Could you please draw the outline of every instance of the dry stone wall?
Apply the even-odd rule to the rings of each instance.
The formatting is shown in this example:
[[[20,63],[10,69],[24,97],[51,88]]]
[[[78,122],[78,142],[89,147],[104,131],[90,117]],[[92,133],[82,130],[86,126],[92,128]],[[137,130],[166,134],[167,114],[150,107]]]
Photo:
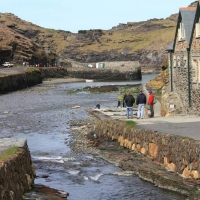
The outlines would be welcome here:
[[[0,143],[0,150],[1,154],[3,154],[5,150],[14,147],[18,147],[18,150],[13,154],[4,159],[0,158],[0,199],[3,200],[21,200],[24,193],[29,191],[34,182],[35,173],[34,168],[32,164],[30,153],[27,145],[27,141],[24,139],[1,138]]]
[[[173,171],[177,173],[186,178],[198,179],[200,176],[200,142],[192,140],[188,138],[184,138],[170,134],[165,134],[154,131],[141,129],[133,128],[128,127],[124,122],[116,120],[101,120],[99,119],[94,126],[94,130],[97,136],[101,138],[110,139],[118,141],[120,145],[133,151],[137,151],[144,155],[152,157],[155,161],[165,165],[168,169]]]

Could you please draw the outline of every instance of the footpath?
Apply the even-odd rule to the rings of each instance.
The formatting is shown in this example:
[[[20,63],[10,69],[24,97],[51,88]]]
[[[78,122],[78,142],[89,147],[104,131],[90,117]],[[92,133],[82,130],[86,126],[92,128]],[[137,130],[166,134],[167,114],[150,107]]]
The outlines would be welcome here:
[[[97,110],[104,114],[109,116],[115,119],[124,120],[131,120],[136,122],[137,124],[136,126],[139,128],[156,131],[163,133],[175,135],[178,135],[185,138],[191,138],[195,140],[200,140],[200,116],[182,115],[177,116],[161,117],[160,114],[159,109],[160,105],[155,105],[155,117],[153,118],[136,119],[136,114],[137,110],[135,108],[133,111],[133,119],[127,119],[126,116],[126,108],[119,108],[115,107],[102,109]]]

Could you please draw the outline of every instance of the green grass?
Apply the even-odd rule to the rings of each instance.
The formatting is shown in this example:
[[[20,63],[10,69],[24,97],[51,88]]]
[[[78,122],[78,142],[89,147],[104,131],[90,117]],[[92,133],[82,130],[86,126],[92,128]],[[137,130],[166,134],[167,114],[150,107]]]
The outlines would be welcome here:
[[[0,156],[0,160],[2,160],[3,158],[3,160],[8,158],[18,151],[19,149],[19,147],[12,147],[12,148],[5,150],[3,154],[1,155]]]
[[[134,121],[127,121],[125,122],[128,127],[132,128],[136,126],[136,122]]]
[[[110,86],[102,86],[98,87],[100,86],[94,87],[88,87],[80,88],[75,90],[71,90],[66,93],[68,94],[72,94],[84,91],[92,93],[96,94],[94,93],[103,93],[110,92],[114,92],[118,91],[118,87],[116,86],[112,86],[112,85]]]
[[[178,135],[182,138],[182,139],[191,141],[192,140],[194,139],[187,137]]]
[[[66,93],[68,94],[73,94],[84,91],[85,90],[81,88],[79,89],[71,90]]]

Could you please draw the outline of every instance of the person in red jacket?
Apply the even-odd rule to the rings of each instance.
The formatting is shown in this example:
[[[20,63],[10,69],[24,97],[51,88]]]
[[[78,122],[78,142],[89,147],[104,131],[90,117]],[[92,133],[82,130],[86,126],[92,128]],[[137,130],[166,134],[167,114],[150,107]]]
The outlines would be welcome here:
[[[154,110],[153,105],[154,107],[154,97],[151,90],[149,90],[148,104],[150,109],[150,113],[149,117],[154,117]]]

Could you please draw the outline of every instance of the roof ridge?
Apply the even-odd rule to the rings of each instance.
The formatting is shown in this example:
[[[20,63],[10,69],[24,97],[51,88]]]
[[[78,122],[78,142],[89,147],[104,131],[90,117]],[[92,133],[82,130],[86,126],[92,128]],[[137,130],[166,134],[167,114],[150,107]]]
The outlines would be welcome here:
[[[195,6],[191,6],[193,7],[182,7],[178,10],[196,10],[198,8]]]

